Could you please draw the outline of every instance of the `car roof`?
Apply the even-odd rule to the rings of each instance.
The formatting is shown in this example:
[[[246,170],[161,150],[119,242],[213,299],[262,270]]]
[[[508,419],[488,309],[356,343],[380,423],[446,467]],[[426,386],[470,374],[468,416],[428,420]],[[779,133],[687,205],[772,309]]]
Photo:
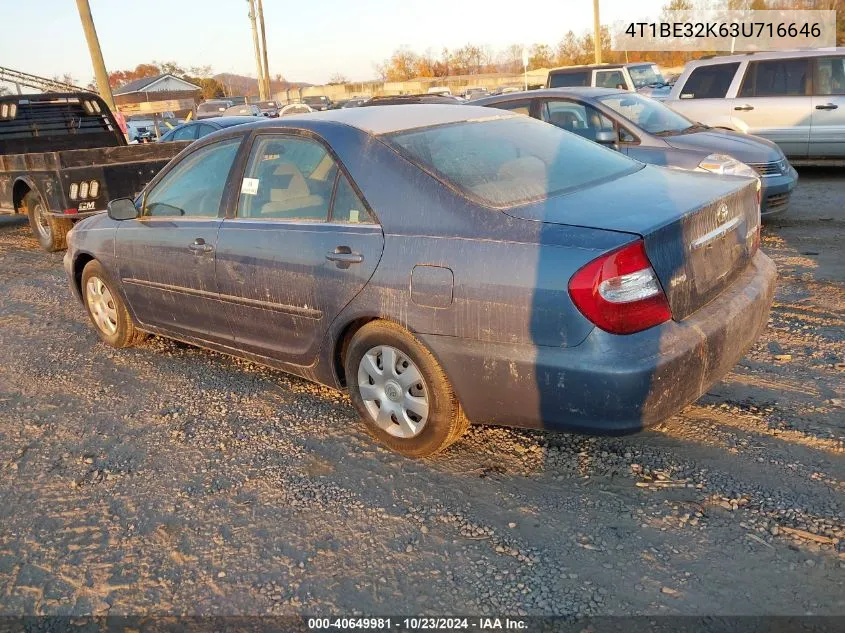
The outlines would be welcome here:
[[[753,61],[788,58],[815,57],[825,57],[830,56],[845,55],[845,47],[838,47],[834,49],[794,50],[789,50],[762,52],[753,52],[730,55],[719,55],[707,57],[687,62],[685,68],[689,68],[717,64],[746,61]]]
[[[258,117],[250,116],[223,116],[209,119],[204,119],[197,122],[219,126],[222,128],[248,123],[254,123]]]
[[[563,87],[561,88],[550,88],[526,91],[514,92],[480,98],[472,101],[473,104],[480,105],[513,101],[517,101],[530,98],[557,97],[570,97],[586,99],[594,99],[609,95],[623,93],[628,94],[629,91],[612,88],[590,87]]]
[[[276,125],[290,126],[298,121],[318,122],[316,121],[335,122],[353,127],[374,135],[379,135],[439,125],[484,119],[500,118],[504,116],[520,116],[502,112],[493,113],[487,108],[458,104],[404,104],[359,108],[349,108],[289,116],[283,120],[277,119],[259,123],[259,127],[270,127]]]

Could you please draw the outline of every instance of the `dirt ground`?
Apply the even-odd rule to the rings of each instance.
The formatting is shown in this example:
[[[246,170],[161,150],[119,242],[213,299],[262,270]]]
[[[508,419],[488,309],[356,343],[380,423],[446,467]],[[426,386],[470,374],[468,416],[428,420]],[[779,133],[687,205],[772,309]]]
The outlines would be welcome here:
[[[412,462],[380,448],[363,433],[345,396],[249,363],[155,337],[136,349],[115,351],[99,343],[83,311],[68,291],[59,255],[40,252],[24,224],[6,218],[0,227],[0,614],[515,614],[845,614],[845,169],[806,168],[787,217],[764,230],[763,247],[779,265],[779,286],[768,331],[730,375],[684,412],[651,431],[620,439],[478,427],[438,459]]]

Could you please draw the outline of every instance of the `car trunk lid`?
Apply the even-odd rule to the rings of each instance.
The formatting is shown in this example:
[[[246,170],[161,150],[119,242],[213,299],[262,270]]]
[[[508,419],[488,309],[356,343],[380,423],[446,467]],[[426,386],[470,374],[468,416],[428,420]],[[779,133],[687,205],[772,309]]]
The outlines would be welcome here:
[[[757,184],[756,180],[666,169],[649,166],[627,176],[565,195],[552,197],[543,201],[506,210],[508,214],[526,219],[559,224],[565,224],[630,233],[642,237],[650,261],[667,296],[674,318],[682,320],[712,300],[744,270],[753,255],[759,224],[759,207],[757,201]]]

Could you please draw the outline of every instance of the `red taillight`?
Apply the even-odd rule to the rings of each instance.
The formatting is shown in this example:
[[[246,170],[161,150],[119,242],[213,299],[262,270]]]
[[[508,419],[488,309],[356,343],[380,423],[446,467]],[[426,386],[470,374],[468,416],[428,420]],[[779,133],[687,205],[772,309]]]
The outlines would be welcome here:
[[[78,214],[78,209],[74,208],[69,208],[64,210],[64,214],[67,215],[74,215]]]
[[[622,248],[599,257],[578,270],[569,282],[569,293],[577,308],[600,329],[616,334],[628,334],[640,331],[670,320],[672,316],[666,297],[646,254],[643,242],[639,240]]]

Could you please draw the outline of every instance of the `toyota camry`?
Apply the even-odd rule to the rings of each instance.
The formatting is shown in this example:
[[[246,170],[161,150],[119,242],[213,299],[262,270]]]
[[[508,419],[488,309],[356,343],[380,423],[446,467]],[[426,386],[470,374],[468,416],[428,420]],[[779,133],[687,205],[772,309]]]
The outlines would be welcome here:
[[[151,333],[246,358],[347,392],[370,433],[389,447],[409,456],[431,456],[459,438],[470,422],[607,433],[634,432],[676,413],[731,369],[765,327],[775,282],[775,266],[759,248],[759,180],[680,171],[643,164],[556,127],[521,116],[469,106],[403,105],[336,110],[263,121],[222,130],[187,146],[135,199],[112,200],[108,213],[78,223],[69,236],[65,267],[73,292],[82,301],[100,338],[109,345],[126,348]]]

